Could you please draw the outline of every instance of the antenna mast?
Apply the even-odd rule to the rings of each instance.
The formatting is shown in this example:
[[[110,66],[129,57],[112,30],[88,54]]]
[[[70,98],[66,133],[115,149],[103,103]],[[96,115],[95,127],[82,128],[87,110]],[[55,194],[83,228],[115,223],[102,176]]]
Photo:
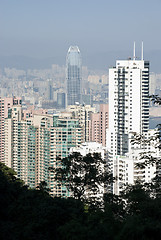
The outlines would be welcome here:
[[[135,42],[134,40],[134,44],[133,55],[133,60],[136,60],[135,49]]]
[[[142,40],[142,45],[141,56],[141,60],[143,60],[143,42]]]

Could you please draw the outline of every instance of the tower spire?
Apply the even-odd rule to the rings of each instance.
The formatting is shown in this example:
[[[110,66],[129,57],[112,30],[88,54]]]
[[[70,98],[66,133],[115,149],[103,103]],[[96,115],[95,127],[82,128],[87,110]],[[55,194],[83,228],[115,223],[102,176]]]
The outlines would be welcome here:
[[[143,42],[142,40],[142,45],[141,56],[141,60],[143,60]]]
[[[134,44],[133,55],[133,60],[136,60],[135,49],[135,42],[134,40]]]

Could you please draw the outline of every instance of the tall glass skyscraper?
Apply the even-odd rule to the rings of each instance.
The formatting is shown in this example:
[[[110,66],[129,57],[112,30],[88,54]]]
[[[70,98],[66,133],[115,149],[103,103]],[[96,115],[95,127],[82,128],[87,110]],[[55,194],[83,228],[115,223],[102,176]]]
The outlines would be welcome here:
[[[77,103],[81,103],[81,90],[82,72],[81,67],[82,69],[81,54],[79,48],[76,46],[70,46],[70,47],[67,54],[66,63],[66,75],[67,93],[67,105],[74,105]]]

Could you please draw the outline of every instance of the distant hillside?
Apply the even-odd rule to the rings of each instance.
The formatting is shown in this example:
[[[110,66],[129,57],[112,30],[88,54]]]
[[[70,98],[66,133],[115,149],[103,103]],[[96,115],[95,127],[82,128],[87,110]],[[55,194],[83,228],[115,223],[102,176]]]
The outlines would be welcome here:
[[[65,65],[65,60],[66,56],[65,54],[63,55],[55,56],[48,58],[37,59],[32,57],[22,56],[0,56],[0,68],[8,67],[12,68],[13,67],[19,69],[39,69],[50,68],[52,64]],[[108,70],[108,68],[115,65],[115,61],[121,59],[127,59],[128,57],[132,57],[132,52],[130,51],[112,51],[108,52],[97,52],[87,55],[86,53],[82,53],[82,59],[83,65],[88,67],[89,69],[96,70]],[[145,52],[144,55],[145,60],[150,60],[150,71],[153,72],[157,73],[161,73],[161,50],[160,50]],[[139,53],[135,55],[139,57],[140,59],[140,53]]]
[[[32,57],[22,56],[0,56],[0,68],[8,67],[10,68],[25,69],[23,70],[32,69],[40,69],[51,68],[51,65],[54,64],[63,65],[59,59],[59,57],[43,59],[37,59]]]

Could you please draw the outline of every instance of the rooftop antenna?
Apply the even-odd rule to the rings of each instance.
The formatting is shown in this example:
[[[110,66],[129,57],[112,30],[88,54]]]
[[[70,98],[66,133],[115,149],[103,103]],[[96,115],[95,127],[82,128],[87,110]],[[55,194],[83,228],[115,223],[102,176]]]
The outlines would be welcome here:
[[[133,55],[133,60],[136,60],[135,51],[135,42],[134,40],[134,44]]]
[[[141,60],[143,60],[143,42],[142,40],[142,45],[141,56]]]

